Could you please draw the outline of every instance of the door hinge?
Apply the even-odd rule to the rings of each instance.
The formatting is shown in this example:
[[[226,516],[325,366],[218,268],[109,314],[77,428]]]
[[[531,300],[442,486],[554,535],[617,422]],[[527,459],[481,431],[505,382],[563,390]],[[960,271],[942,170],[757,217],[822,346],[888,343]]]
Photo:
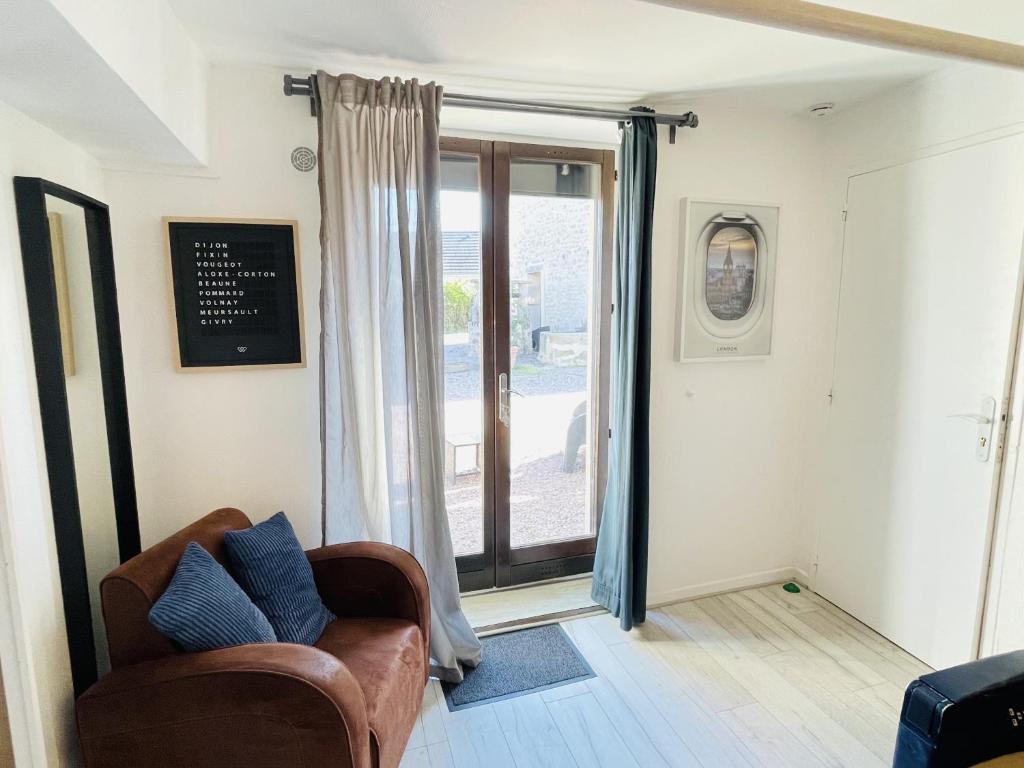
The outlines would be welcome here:
[[[848,214],[848,210],[847,209],[843,209],[841,213],[842,219],[844,222],[847,221]]]
[[[614,180],[617,181],[618,181],[619,178],[618,169],[614,170]]]
[[[834,395],[832,390],[829,390],[826,394],[827,402],[829,406],[831,406],[833,402]]]
[[[610,427],[608,430],[608,438],[611,439],[612,435],[612,431]]]

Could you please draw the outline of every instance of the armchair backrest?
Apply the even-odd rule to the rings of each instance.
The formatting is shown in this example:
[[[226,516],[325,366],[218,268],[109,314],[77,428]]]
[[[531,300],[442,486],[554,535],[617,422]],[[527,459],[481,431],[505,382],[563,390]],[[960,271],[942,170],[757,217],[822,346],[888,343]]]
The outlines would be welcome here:
[[[175,646],[149,623],[148,616],[151,607],[167,588],[187,544],[192,541],[199,543],[222,564],[227,563],[223,537],[226,531],[251,527],[251,522],[243,512],[232,508],[222,508],[209,514],[177,533],[128,560],[105,577],[101,584],[101,598],[112,669],[177,653]]]

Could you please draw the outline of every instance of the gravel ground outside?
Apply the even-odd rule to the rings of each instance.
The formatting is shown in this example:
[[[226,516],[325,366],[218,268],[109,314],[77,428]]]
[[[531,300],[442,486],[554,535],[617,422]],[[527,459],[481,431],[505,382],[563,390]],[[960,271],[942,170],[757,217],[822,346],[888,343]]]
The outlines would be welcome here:
[[[561,466],[567,431],[575,409],[586,400],[586,369],[582,367],[563,368],[541,364],[532,355],[520,358],[512,372],[512,388],[522,394],[513,396],[512,466],[511,489],[511,537],[513,547],[588,535],[592,528],[587,496],[586,448],[580,449],[574,472],[564,473]],[[482,551],[481,473],[459,475],[445,493],[454,547],[456,555]],[[448,373],[446,377],[446,431],[449,436],[480,432],[479,369]]]
[[[587,382],[587,374],[585,366],[567,367],[559,367],[543,364],[538,361],[536,355],[532,353],[528,355],[520,354],[517,359],[517,364],[511,371],[510,386],[524,396],[576,392],[585,397]],[[479,400],[481,387],[479,367],[467,365],[467,370],[445,370],[445,393],[446,405],[459,401]]]
[[[585,535],[592,531],[590,515],[586,508],[585,457],[581,450],[576,472],[568,474],[561,471],[561,454],[541,458],[515,469],[512,476],[511,525],[512,546],[516,547]],[[461,475],[446,492],[448,512],[455,554],[460,555],[478,552],[483,550],[481,512],[481,475]]]

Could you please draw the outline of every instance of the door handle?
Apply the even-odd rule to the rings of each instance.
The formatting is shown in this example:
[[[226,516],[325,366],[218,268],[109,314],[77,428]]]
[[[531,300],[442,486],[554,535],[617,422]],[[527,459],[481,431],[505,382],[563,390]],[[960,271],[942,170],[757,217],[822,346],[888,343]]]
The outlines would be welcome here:
[[[993,419],[981,414],[951,414],[946,417],[949,418],[956,418],[970,421],[976,424],[983,425],[991,424]]]
[[[510,391],[508,384],[508,373],[500,373],[499,379],[498,418],[507,428],[511,426]]]
[[[975,441],[975,458],[980,462],[987,462],[990,456],[991,446],[996,418],[996,399],[990,396],[983,396],[978,413],[949,414],[946,418],[966,420],[977,425],[977,431]]]

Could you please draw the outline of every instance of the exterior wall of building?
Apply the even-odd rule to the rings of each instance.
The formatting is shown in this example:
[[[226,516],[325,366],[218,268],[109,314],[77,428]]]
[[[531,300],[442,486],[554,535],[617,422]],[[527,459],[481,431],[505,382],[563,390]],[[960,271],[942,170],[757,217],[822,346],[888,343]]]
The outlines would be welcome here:
[[[540,316],[532,321],[532,328],[549,326],[552,331],[571,332],[585,330],[588,325],[588,311],[595,232],[596,200],[585,198],[515,195],[510,201],[510,267],[512,280],[525,302],[531,273],[539,271],[541,275]]]

